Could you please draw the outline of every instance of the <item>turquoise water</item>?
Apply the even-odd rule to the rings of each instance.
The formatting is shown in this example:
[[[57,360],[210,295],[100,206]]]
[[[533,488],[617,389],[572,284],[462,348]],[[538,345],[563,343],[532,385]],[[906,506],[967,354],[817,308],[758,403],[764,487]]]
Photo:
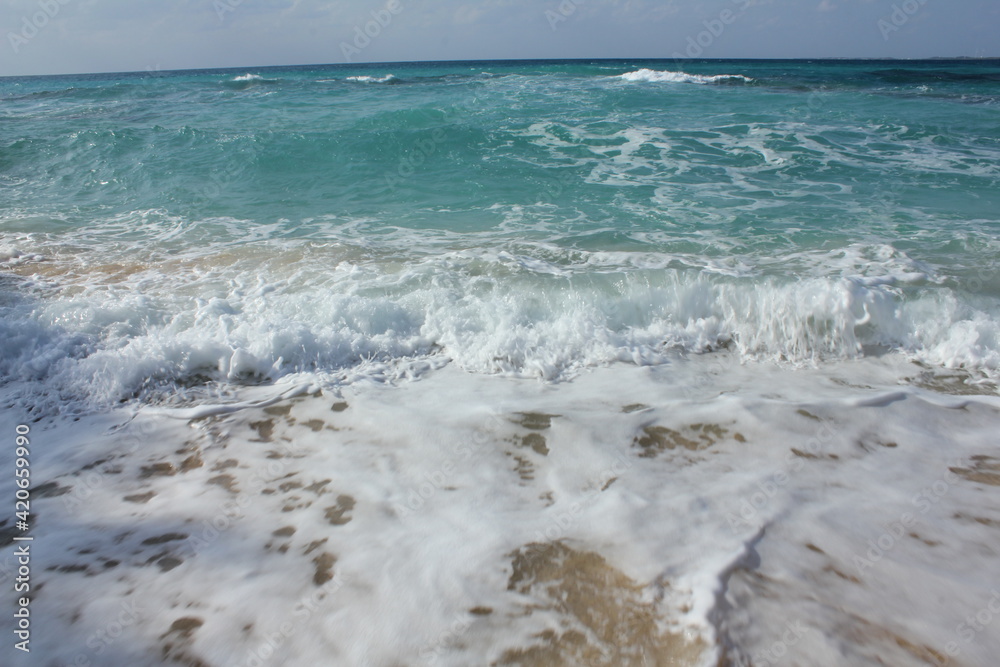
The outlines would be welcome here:
[[[368,359],[452,361],[469,371],[561,378],[587,367],[618,361],[657,365],[670,350],[701,352],[733,346],[745,359],[805,363],[895,350],[926,363],[992,377],[1000,366],[997,185],[1000,174],[1000,65],[995,61],[596,61],[592,62],[496,62],[275,68],[2,79],[0,83],[0,247],[6,271],[25,279],[11,290],[0,327],[9,340],[0,367],[7,379],[44,379],[71,393],[96,373],[100,400],[117,400],[151,385],[208,377],[257,381],[299,372],[340,373]]]

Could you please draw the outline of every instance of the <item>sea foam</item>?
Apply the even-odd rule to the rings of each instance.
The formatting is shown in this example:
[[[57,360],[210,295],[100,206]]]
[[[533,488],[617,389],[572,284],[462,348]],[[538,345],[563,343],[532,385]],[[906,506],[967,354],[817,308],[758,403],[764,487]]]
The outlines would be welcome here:
[[[300,257],[258,266],[252,279],[243,270],[268,253],[251,250],[134,268],[112,265],[113,274],[44,262],[25,262],[9,251],[8,269],[25,275],[42,266],[50,278],[34,277],[35,284],[54,279],[67,283],[40,302],[28,297],[14,302],[0,326],[7,341],[0,364],[6,378],[38,382],[49,391],[107,406],[137,393],[202,378],[238,383],[279,379],[308,371],[328,381],[371,374],[402,379],[412,377],[413,359],[453,364],[470,373],[566,380],[584,370],[622,361],[646,367],[669,363],[678,353],[702,353],[729,347],[745,362],[772,362],[794,366],[863,357],[875,350],[895,351],[912,359],[995,377],[1000,369],[1000,314],[982,304],[975,306],[948,288],[919,289],[936,278],[913,270],[913,264],[883,251],[882,267],[859,273],[852,262],[842,267],[843,277],[761,278],[751,264],[730,266],[697,259],[645,253],[561,253],[513,247],[497,251],[452,252],[417,260],[400,270],[378,261],[360,261],[344,251],[293,251],[285,244],[282,253]]]
[[[348,81],[363,83],[392,83],[399,80],[392,74],[388,74],[381,77],[377,77],[365,75],[353,76],[346,77],[347,82]]]
[[[728,81],[742,81],[746,83],[753,82],[752,78],[741,75],[732,74],[706,75],[689,74],[679,71],[664,71],[645,68],[625,73],[619,76],[622,80],[633,82],[656,82],[710,84]]]

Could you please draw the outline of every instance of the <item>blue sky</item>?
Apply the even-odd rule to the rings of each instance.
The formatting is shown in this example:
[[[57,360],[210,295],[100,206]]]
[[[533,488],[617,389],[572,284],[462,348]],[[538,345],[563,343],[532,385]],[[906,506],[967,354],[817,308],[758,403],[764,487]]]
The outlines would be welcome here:
[[[421,60],[699,56],[713,58],[881,57],[1000,56],[1000,2],[994,0],[480,0],[141,0],[0,0],[0,76],[15,75],[328,63]]]

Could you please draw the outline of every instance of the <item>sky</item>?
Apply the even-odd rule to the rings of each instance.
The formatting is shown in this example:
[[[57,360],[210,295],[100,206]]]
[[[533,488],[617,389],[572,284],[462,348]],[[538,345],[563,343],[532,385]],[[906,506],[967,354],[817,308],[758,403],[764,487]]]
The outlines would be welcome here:
[[[561,58],[770,58],[881,57],[1000,56],[1000,3],[995,0],[260,0],[0,0],[0,76],[363,62]]]

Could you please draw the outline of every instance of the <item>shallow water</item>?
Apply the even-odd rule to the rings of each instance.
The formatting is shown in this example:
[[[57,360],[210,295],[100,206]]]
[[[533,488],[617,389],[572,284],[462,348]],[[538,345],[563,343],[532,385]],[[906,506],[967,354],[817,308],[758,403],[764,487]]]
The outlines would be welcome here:
[[[962,622],[990,604],[999,539],[997,532],[995,431],[1000,400],[989,396],[946,396],[897,382],[907,365],[844,361],[819,371],[733,366],[720,375],[702,357],[651,370],[619,364],[558,385],[469,373],[450,366],[402,386],[359,382],[334,394],[308,386],[244,388],[242,410],[230,403],[173,409],[145,407],[128,424],[128,407],[74,422],[44,419],[34,427],[33,475],[51,482],[35,505],[35,614],[40,620],[34,650],[63,665],[81,656],[98,664],[436,664],[601,665],[804,664],[928,664],[928,656],[959,650],[957,664],[986,664],[1000,640],[989,624],[966,643]],[[137,618],[111,642],[94,639],[120,621],[121,602],[138,605]],[[864,382],[869,388],[844,387],[843,376]]]

